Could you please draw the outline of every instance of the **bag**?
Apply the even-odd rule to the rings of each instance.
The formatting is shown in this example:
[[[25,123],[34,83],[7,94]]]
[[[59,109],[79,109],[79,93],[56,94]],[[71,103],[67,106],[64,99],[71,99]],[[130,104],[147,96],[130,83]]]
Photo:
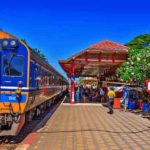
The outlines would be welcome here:
[[[121,97],[120,102],[122,105],[125,101],[125,99],[123,98],[122,99]]]

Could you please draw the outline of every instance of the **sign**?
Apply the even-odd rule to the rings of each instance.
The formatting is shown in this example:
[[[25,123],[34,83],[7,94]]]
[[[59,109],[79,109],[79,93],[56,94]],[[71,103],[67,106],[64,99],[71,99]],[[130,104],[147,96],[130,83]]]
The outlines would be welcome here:
[[[150,92],[150,79],[146,80],[146,90],[149,94]]]

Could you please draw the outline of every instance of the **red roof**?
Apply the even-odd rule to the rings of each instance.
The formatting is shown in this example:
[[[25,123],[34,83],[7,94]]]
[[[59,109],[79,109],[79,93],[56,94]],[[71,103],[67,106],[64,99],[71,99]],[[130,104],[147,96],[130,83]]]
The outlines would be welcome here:
[[[86,49],[94,49],[109,50],[125,50],[129,48],[125,46],[114,42],[107,40],[103,40],[105,41],[100,42],[89,47]]]
[[[127,60],[128,54],[128,50],[129,48],[123,45],[107,40],[103,41],[93,45],[78,53],[65,60],[60,60],[59,62],[64,71],[67,73],[68,77],[72,76],[73,72],[73,63],[74,65],[74,74],[76,77],[81,76],[97,77],[97,75],[99,75],[104,76],[102,75],[109,76],[115,73],[115,71],[123,62]]]

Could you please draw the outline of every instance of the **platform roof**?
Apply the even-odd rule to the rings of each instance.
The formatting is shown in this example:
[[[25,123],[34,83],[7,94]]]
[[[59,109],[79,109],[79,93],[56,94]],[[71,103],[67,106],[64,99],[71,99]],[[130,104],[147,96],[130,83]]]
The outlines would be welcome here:
[[[63,69],[66,73],[69,78],[73,74],[72,67],[74,63],[74,75],[77,77],[83,76],[87,77],[89,76],[93,77],[100,76],[106,75],[104,76],[109,76],[115,73],[116,68],[120,66],[121,64],[122,63],[127,60],[128,56],[128,47],[125,46],[108,40],[107,40],[100,42],[91,46],[80,52],[72,56],[65,60],[60,60],[59,63]]]

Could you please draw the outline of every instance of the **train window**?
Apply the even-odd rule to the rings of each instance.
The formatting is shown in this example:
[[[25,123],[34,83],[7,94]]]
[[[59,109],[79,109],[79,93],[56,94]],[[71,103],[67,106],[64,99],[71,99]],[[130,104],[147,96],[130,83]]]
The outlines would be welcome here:
[[[53,74],[52,79],[52,85],[55,85],[55,76]]]
[[[47,72],[46,83],[48,86],[49,84],[49,74]]]
[[[3,68],[2,66],[3,70],[3,76],[23,76],[24,68],[24,57],[19,55],[20,56],[14,55],[7,55],[3,56]]]
[[[50,75],[50,84],[48,85],[53,85],[53,75]]]
[[[36,67],[34,67],[34,72],[37,72],[38,70],[38,68]]]
[[[51,85],[51,82],[52,78],[51,74],[49,74],[49,85]]]

